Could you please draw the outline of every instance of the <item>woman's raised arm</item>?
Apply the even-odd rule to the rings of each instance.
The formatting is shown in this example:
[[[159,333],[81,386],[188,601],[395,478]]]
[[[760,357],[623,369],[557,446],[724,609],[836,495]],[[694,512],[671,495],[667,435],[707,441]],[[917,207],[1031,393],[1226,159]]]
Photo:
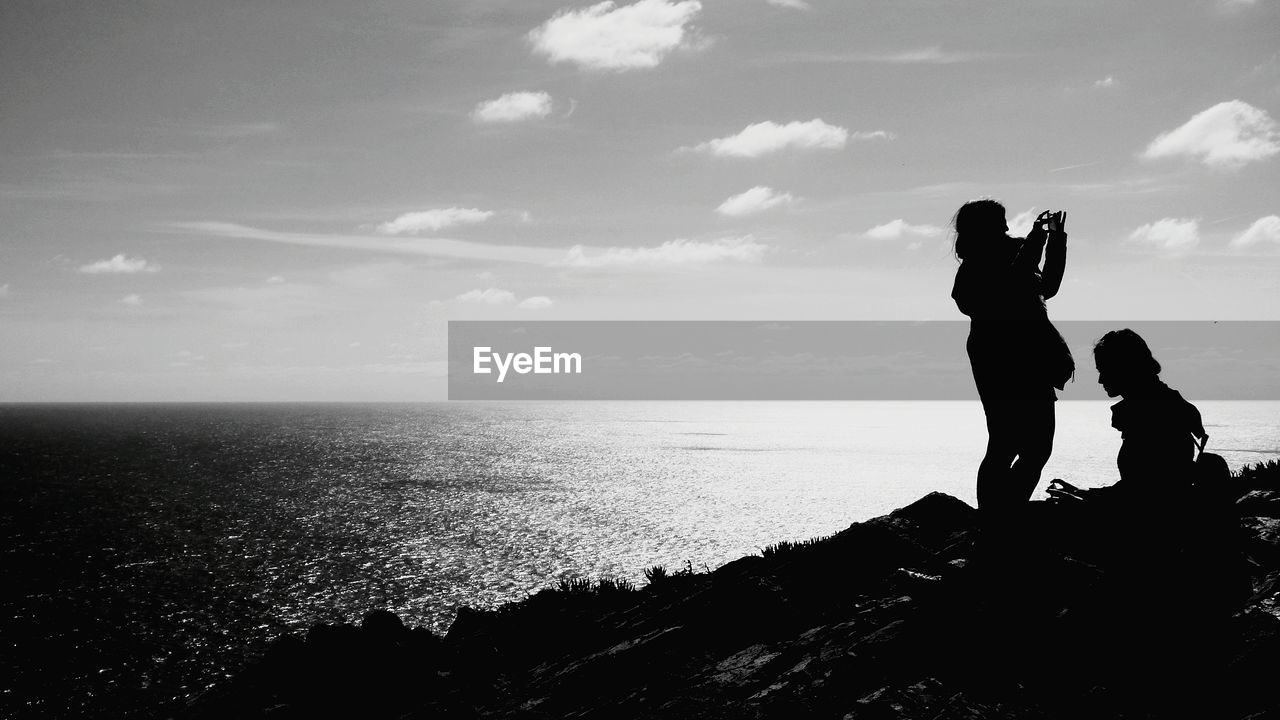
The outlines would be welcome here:
[[[1064,274],[1066,253],[1066,232],[1061,230],[1054,230],[1049,232],[1048,238],[1045,249],[1045,258],[1040,287],[1040,295],[1046,300],[1055,296],[1059,291]]]

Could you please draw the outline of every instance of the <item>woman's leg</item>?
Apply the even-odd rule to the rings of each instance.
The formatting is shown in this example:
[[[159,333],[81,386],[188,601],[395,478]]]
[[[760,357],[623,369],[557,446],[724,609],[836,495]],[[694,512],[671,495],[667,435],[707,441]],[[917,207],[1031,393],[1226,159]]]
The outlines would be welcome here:
[[[1027,404],[1016,429],[1017,436],[1016,447],[1017,458],[1013,463],[1009,473],[1010,495],[1011,502],[1022,503],[1030,499],[1041,478],[1041,473],[1051,454],[1056,425],[1055,409],[1056,403],[1051,398]]]
[[[1010,486],[1011,467],[1017,454],[1019,433],[1017,413],[1011,411],[1008,403],[988,399],[984,404],[988,434],[986,452],[978,470],[977,481],[977,498],[979,509],[989,513],[996,512],[1012,507],[1017,494]]]

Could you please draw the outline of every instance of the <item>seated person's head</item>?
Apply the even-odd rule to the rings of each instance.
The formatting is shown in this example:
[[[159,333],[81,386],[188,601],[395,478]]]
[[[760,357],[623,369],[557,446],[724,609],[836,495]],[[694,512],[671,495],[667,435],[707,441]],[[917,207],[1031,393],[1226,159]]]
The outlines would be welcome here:
[[[1099,373],[1099,382],[1110,397],[1115,397],[1156,381],[1162,368],[1155,359],[1145,341],[1135,332],[1129,329],[1107,332],[1094,346],[1093,353],[1096,367]]]

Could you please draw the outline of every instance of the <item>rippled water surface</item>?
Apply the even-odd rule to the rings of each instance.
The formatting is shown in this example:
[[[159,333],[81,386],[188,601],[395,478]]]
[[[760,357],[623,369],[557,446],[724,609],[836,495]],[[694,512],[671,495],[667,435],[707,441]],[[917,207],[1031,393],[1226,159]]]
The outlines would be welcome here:
[[[0,519],[4,538],[2,715],[161,716],[177,703],[233,672],[279,633],[321,621],[353,621],[374,607],[388,607],[414,623],[444,630],[458,605],[489,605],[523,597],[564,575],[641,577],[643,568],[656,564],[714,567],[773,542],[830,533],[940,489],[972,502],[972,478],[986,439],[977,403],[598,403],[552,404],[0,406]],[[1059,403],[1056,450],[1046,474],[1088,485],[1112,483],[1118,439],[1104,403]],[[1215,448],[1235,466],[1275,458],[1280,446],[1280,403],[1200,403]]]

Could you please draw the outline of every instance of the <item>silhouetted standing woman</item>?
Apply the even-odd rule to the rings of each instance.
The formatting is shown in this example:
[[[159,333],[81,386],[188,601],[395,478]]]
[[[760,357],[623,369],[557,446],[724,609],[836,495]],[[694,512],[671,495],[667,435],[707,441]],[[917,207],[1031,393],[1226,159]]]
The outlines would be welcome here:
[[[1052,450],[1057,393],[1075,370],[1068,346],[1048,319],[1045,301],[1057,294],[1064,273],[1066,249],[1064,214],[1041,213],[1026,240],[1009,237],[1004,207],[996,200],[982,199],[965,203],[954,216],[955,254],[961,262],[951,294],[960,310],[972,319],[966,347],[986,418],[988,445],[976,479],[979,508],[987,512],[1013,509],[1030,499]],[[1043,270],[1040,266],[1042,252],[1045,256]]]

